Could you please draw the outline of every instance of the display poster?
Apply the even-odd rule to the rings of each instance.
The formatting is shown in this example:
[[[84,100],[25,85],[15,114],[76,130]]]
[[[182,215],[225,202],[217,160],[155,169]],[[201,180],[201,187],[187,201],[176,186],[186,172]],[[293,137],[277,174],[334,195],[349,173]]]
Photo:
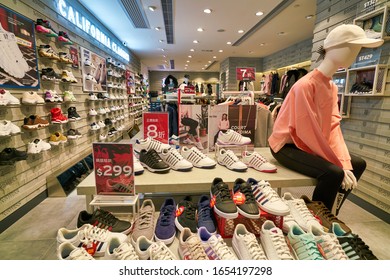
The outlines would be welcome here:
[[[202,105],[180,104],[179,111],[179,130],[180,146],[186,146],[190,148],[194,146],[203,151],[207,151],[209,146],[208,135],[208,123],[209,111],[210,107],[207,105]]]
[[[72,67],[76,69],[80,68],[79,67],[79,64],[78,49],[72,46],[69,48],[69,52],[72,60]]]
[[[107,92],[106,82],[107,84],[107,77],[106,60],[102,57],[87,49],[80,47],[81,56],[81,60],[83,80],[83,90],[87,92]]]
[[[257,109],[257,105],[220,105],[216,106],[211,106],[208,119],[208,127],[209,135],[208,139],[209,145],[209,151],[215,151],[215,144],[217,143],[218,135],[220,131],[225,131],[231,129],[239,133],[243,136],[251,138],[251,144],[247,146],[251,146],[254,147],[256,122]]]
[[[381,48],[362,48],[362,50],[361,50],[356,58],[355,62],[351,65],[351,69],[379,64],[379,62],[381,55]]]
[[[7,88],[28,88],[35,89],[39,88],[39,76],[36,49],[35,40],[34,25],[33,21],[11,10],[0,4],[0,87]]]
[[[143,132],[144,138],[150,137],[151,138],[166,144],[168,144],[169,138],[169,114],[166,112],[144,112],[143,115],[143,124],[144,130]]]
[[[256,71],[254,67],[237,67],[236,70],[236,79],[239,81],[255,81],[255,73]]]
[[[93,143],[93,152],[94,168],[96,184],[96,193],[100,195],[134,195],[135,193],[133,162],[133,149],[132,144],[112,143]]]

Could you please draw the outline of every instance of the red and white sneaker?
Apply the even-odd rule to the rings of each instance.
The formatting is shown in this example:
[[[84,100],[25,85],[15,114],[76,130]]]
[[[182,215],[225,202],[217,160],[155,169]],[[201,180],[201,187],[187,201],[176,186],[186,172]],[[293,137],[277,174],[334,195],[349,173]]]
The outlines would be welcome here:
[[[268,162],[266,158],[255,151],[254,152],[244,151],[242,154],[242,162],[246,164],[247,166],[255,169],[262,172],[269,173],[273,173],[277,172],[277,167],[274,165]]]

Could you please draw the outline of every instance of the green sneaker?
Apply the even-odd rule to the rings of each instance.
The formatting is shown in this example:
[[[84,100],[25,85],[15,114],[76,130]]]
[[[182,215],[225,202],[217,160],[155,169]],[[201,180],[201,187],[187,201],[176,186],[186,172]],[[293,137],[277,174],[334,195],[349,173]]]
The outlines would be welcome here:
[[[306,233],[302,230],[300,226],[294,224],[290,229],[287,236],[291,246],[296,256],[296,259],[301,260],[325,260],[318,249],[316,241],[314,235],[311,233]]]

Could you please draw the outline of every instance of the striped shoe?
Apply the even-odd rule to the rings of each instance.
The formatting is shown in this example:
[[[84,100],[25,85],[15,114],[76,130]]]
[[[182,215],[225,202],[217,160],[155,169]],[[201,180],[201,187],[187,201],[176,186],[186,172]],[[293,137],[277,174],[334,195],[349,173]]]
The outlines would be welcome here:
[[[163,151],[159,154],[163,161],[170,166],[171,169],[178,171],[190,171],[193,167],[192,163],[183,158],[183,157],[177,150],[173,148],[168,148],[170,149],[163,149]]]
[[[260,209],[266,212],[274,215],[283,216],[288,215],[290,212],[289,206],[285,203],[282,200],[271,186],[269,182],[264,180],[258,181],[250,177],[246,182],[250,184],[257,203]]]
[[[239,172],[245,172],[248,168],[244,163],[240,161],[234,153],[234,152],[230,150],[220,149],[218,154],[217,157],[217,162],[221,165],[226,167],[231,170]]]
[[[261,172],[269,173],[273,173],[277,172],[277,167],[269,162],[266,158],[255,151],[254,152],[244,151],[242,154],[242,162],[246,164],[247,166],[255,169]]]
[[[215,167],[216,166],[216,162],[201,152],[198,148],[194,147],[190,148],[183,146],[180,151],[180,152],[183,157],[183,158],[192,163],[195,167],[199,168],[210,169]]]
[[[197,234],[190,232],[192,231],[188,228],[184,228],[181,232],[179,238],[179,247],[178,249],[181,259],[186,260],[208,260],[208,257]]]
[[[218,144],[225,145],[246,145],[251,144],[251,140],[249,137],[245,137],[240,134],[237,132],[231,129],[226,130],[228,131],[220,131],[218,135],[217,142]]]
[[[134,147],[134,151],[140,154],[141,150],[145,150],[148,151],[153,149],[154,150],[158,153],[160,153],[165,149],[169,149],[170,147],[170,145],[169,144],[165,144],[159,141],[153,139],[149,137],[145,138],[147,139],[137,139],[135,144]]]
[[[198,235],[204,249],[207,255],[210,260],[236,260],[238,259],[235,254],[231,251],[225,242],[219,234],[212,234],[204,227],[200,227],[198,230]]]

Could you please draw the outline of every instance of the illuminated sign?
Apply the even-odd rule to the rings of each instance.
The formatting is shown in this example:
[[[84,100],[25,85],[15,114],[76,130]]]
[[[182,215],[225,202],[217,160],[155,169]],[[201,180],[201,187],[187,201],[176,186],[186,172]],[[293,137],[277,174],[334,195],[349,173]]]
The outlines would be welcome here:
[[[127,61],[131,60],[130,59],[128,52],[121,47],[121,46],[116,43],[108,36],[96,26],[81,13],[73,7],[67,4],[65,0],[58,0],[58,5],[57,7],[60,14],[71,23],[79,28],[107,47]]]

